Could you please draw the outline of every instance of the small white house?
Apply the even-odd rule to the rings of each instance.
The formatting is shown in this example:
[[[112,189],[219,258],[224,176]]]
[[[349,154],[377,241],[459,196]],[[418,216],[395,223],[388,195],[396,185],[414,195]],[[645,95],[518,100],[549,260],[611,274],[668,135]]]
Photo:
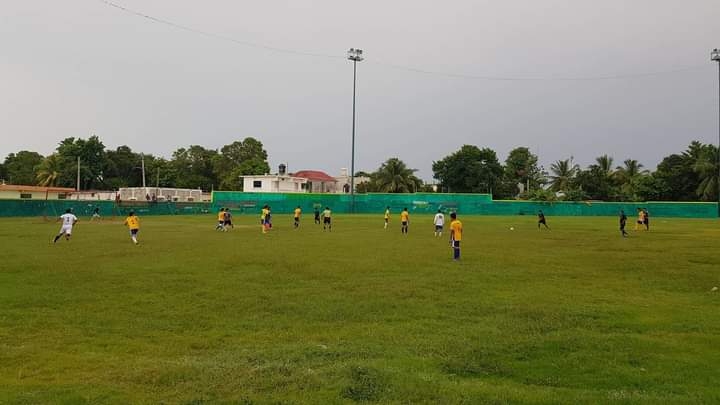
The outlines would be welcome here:
[[[285,174],[269,174],[265,175],[256,175],[242,176],[243,182],[243,191],[248,192],[289,193],[302,193],[306,191],[305,186],[307,182],[306,178],[293,176]]]

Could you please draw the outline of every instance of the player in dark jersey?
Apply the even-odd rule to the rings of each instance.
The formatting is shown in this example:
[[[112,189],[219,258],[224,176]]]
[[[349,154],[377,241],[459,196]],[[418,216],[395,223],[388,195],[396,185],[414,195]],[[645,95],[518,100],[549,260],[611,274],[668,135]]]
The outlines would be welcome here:
[[[625,230],[626,225],[627,221],[627,217],[623,210],[620,210],[619,217],[619,219],[620,229],[622,237],[627,237],[627,233]]]
[[[542,210],[539,210],[538,213],[538,229],[541,229],[541,225],[544,225],[546,229],[550,230],[546,222],[546,219],[544,214]]]

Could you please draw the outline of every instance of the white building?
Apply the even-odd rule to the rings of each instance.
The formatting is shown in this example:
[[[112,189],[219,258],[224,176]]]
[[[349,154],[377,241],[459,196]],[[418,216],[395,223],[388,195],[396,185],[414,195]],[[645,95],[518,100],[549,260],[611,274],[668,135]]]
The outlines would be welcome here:
[[[157,187],[130,187],[126,188],[120,188],[119,193],[120,199],[124,201],[163,201],[186,202],[205,202],[211,200],[210,193],[204,193],[199,189],[185,189]]]
[[[307,179],[286,174],[268,174],[262,175],[241,176],[243,180],[243,191],[248,192],[286,193],[303,193],[305,190]]]

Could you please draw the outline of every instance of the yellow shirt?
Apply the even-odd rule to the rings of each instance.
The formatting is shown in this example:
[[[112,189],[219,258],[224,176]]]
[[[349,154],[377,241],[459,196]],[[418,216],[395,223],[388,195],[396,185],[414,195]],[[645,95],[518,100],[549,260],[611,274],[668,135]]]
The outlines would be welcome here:
[[[217,216],[218,221],[224,221],[224,211],[218,213],[218,218]]]
[[[385,213],[384,217],[385,219],[389,219],[390,215],[390,211],[388,210],[386,210]]]
[[[269,212],[269,210],[264,208],[263,207],[261,215],[261,219],[263,219],[264,220]]]
[[[401,221],[406,222],[409,220],[409,213],[406,211],[402,211],[400,215],[401,217]]]
[[[451,222],[450,226],[452,239],[456,241],[461,241],[462,239],[462,223],[458,220],[456,219]]]
[[[331,210],[327,209],[323,211],[323,217],[326,218],[330,218],[331,216]]]
[[[125,223],[128,227],[131,230],[135,230],[139,229],[139,218],[136,216],[130,216],[126,218]]]
[[[301,210],[300,208],[296,208],[294,211],[294,216],[295,218],[299,218],[301,214]]]

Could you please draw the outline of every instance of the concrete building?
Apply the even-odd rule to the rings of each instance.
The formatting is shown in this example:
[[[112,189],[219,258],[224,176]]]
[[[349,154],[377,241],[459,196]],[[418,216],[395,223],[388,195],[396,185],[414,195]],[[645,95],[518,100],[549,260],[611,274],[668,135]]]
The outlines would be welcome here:
[[[301,193],[305,191],[307,179],[292,175],[270,174],[262,175],[242,176],[243,182],[243,191],[248,192],[288,193]]]
[[[116,191],[85,190],[84,190],[82,191],[73,191],[72,194],[67,197],[68,200],[89,201],[113,201],[116,199],[117,193]]]
[[[126,188],[120,188],[119,192],[120,200],[125,201],[155,201],[194,202],[209,202],[211,199],[211,193],[205,193],[199,189],[185,189],[157,187],[130,187]]]
[[[20,185],[0,184],[0,199],[12,199],[55,200],[61,200],[68,199],[71,194],[75,191],[73,188],[51,187]]]

